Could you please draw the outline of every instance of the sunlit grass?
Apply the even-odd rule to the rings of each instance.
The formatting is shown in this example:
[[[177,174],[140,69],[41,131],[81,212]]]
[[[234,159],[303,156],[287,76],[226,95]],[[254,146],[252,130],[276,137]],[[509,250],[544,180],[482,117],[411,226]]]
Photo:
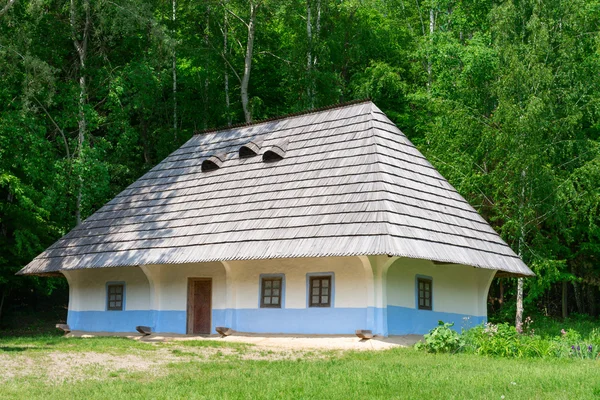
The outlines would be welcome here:
[[[0,354],[3,352],[21,352],[50,351],[73,352],[83,352],[92,351],[117,354],[130,352],[132,350],[143,350],[152,351],[156,349],[155,344],[137,341],[121,337],[68,338],[62,336],[48,335],[40,335],[42,336],[18,337],[6,337],[0,338]]]
[[[34,376],[21,376],[6,380],[0,385],[0,398],[13,399],[117,399],[226,398],[230,399],[279,398],[310,399],[395,398],[445,398],[509,399],[514,398],[592,399],[600,397],[600,363],[592,360],[558,359],[513,359],[491,358],[467,354],[435,355],[402,348],[384,351],[338,353],[327,357],[301,357],[295,360],[284,359],[262,360],[245,359],[241,356],[199,358],[185,353],[202,349],[223,350],[227,347],[238,349],[249,345],[217,341],[188,341],[151,344],[115,338],[71,339],[56,338],[49,341],[45,338],[21,340],[15,338],[1,346],[37,346],[38,350],[27,350],[21,355],[25,358],[26,352],[63,351],[85,351],[110,352],[117,348],[119,353],[127,353],[141,349],[164,349],[175,356],[173,361],[161,366],[161,374],[150,374],[146,372],[133,372],[120,368],[105,374],[91,374],[76,381],[49,382]],[[161,352],[148,352],[149,357],[160,356]]]

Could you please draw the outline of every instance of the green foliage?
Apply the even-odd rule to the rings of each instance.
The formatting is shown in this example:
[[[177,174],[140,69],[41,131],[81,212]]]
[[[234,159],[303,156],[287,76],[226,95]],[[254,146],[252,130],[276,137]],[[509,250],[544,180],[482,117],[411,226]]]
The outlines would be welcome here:
[[[444,323],[443,321],[439,321],[439,325],[428,333],[424,335],[424,342],[420,342],[415,345],[415,348],[419,350],[424,350],[431,353],[445,353],[454,352],[460,348],[463,344],[460,335],[455,331],[451,329],[454,324],[452,323]]]
[[[549,331],[547,327],[542,327],[542,334],[538,334],[531,327],[533,323],[532,318],[527,318],[524,325],[524,332],[520,335],[514,326],[504,323],[497,324],[489,323],[476,326],[459,334],[452,331],[454,335],[450,334],[443,329],[451,326],[440,321],[440,325],[424,336],[425,343],[420,342],[415,345],[416,349],[435,353],[442,352],[457,352],[475,354],[483,356],[510,358],[559,358],[582,359],[600,359],[600,329],[594,328],[588,331],[583,335],[573,327],[565,329]]]
[[[260,1],[249,91],[255,120],[370,96],[398,125],[443,174],[538,274],[525,282],[526,308],[559,316],[562,282],[568,283],[567,311],[597,315],[600,309],[600,184],[600,102],[599,1],[544,2],[527,1],[449,1],[411,2],[395,0]],[[83,1],[74,1],[78,24],[70,26],[70,2],[63,0],[18,0],[0,18],[0,260],[0,297],[10,290],[13,296],[48,293],[57,285],[56,281],[13,277],[15,272],[75,225],[77,209],[85,218],[192,136],[196,131],[242,121],[239,75],[243,72],[249,3],[241,0],[197,2],[176,1],[176,21],[172,21],[172,2],[130,0],[90,2],[91,27],[85,68],[81,71],[72,35],[83,30]],[[493,308],[502,319],[512,313],[515,281],[504,279],[502,306]],[[85,74],[87,88],[81,114],[79,109],[80,79]],[[88,130],[81,145],[78,135],[80,115],[85,115]],[[176,59],[177,93],[173,92],[173,55]],[[493,283],[492,292],[498,298],[499,282]],[[312,41],[308,41],[307,22],[312,26]],[[226,101],[225,76],[228,80],[229,105]],[[82,203],[76,204],[81,184]],[[224,50],[224,31],[229,45]]]
[[[465,345],[465,350],[471,352],[482,355],[506,357],[521,357],[524,355],[520,340],[520,336],[514,327],[506,323],[498,324],[488,323],[484,325],[480,325],[469,330],[463,334]]]

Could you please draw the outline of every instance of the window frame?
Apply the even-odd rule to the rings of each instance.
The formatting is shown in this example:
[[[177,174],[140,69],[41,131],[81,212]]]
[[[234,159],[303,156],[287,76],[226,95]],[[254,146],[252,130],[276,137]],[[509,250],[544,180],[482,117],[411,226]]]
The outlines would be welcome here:
[[[416,309],[424,311],[433,311],[433,281],[432,277],[428,276],[417,275],[415,281]],[[429,302],[429,306],[424,305],[423,303],[422,307],[420,301],[422,297],[425,300],[428,298],[425,296],[428,291],[430,295],[428,296]],[[423,290],[423,297],[421,294],[420,283],[422,283],[429,286],[429,290]]]
[[[261,276],[260,295],[260,308],[282,308],[282,301],[283,289],[282,291],[283,284],[283,280],[281,277],[271,276]],[[265,292],[269,289],[274,291],[273,282],[279,282],[279,295],[275,295],[271,294],[267,296]],[[279,300],[277,304],[273,304],[271,300],[275,297],[279,297]],[[266,303],[265,300],[266,296],[270,298],[270,303]],[[266,282],[271,282],[271,286],[267,288]]]
[[[124,311],[126,308],[126,282],[106,282],[106,301],[105,303],[106,311]],[[111,295],[110,291],[111,287],[116,287],[121,286],[121,294],[120,292],[121,297],[120,301],[121,301],[121,308],[111,307],[110,304],[111,300],[110,299],[110,295]]]
[[[333,273],[329,272],[330,273],[311,273],[307,274],[307,308],[321,309],[324,308],[334,308],[335,290],[335,278]],[[319,302],[318,304],[312,302],[312,295],[314,287],[313,282],[319,279],[319,280],[328,279],[329,283],[328,300],[327,304]],[[319,299],[323,296],[322,292],[323,291],[319,290]],[[321,290],[322,286],[319,286]]]
[[[259,279],[258,304],[259,309],[281,309],[285,308],[285,290],[286,282],[285,275],[276,273],[277,274],[260,274]],[[265,289],[264,284],[265,280],[280,280],[279,306],[274,306],[270,304],[265,304],[263,294]]]

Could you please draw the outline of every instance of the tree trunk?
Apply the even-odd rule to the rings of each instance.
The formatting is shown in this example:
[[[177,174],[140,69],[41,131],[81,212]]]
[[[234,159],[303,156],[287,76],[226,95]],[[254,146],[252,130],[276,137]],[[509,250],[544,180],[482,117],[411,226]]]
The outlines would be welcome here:
[[[433,38],[432,37],[434,32],[435,24],[435,15],[434,10],[432,7],[430,10],[429,20],[430,19],[429,23],[430,45],[430,49],[433,45],[432,42]],[[428,82],[427,84],[429,92],[431,90],[432,80],[432,65],[431,54],[429,54],[427,64]],[[431,49],[428,51],[431,52]]]
[[[350,52],[351,43],[350,36],[351,25],[353,22],[356,9],[353,9],[350,13],[348,22],[345,27],[344,38],[343,63],[341,71],[341,75],[343,79],[343,85],[340,89],[340,93],[339,102],[341,103],[345,101],[345,96],[346,88],[350,80],[349,74]]]
[[[78,34],[77,19],[77,13],[75,0],[71,0],[70,5],[70,16],[71,34],[73,42],[79,58],[79,88],[78,111],[78,154],[80,162],[84,156],[84,148],[86,135],[87,125],[85,110],[87,99],[86,89],[87,91],[85,70],[87,54],[87,48],[90,26],[90,5],[89,0],[83,0],[83,6],[85,17],[83,31],[80,39]],[[76,202],[76,222],[78,226],[81,222],[81,213],[83,193],[83,181],[82,169],[80,166],[78,180],[78,190]]]
[[[582,299],[582,293],[581,288],[578,282],[573,282],[574,291],[576,304],[578,313],[583,314],[584,312],[584,305]]]
[[[562,284],[562,313],[562,318],[567,318],[568,316],[568,285],[566,281],[563,281]]]
[[[231,127],[232,121],[230,107],[229,85],[229,81],[228,66],[226,60],[224,63],[224,74],[225,96],[226,107],[227,125]],[[223,33],[224,37],[223,56],[227,58],[228,46],[228,19],[227,15],[229,15],[225,9],[224,16],[224,24]]]
[[[203,128],[205,131],[208,127],[208,123],[209,95],[209,86],[210,82],[208,73],[207,72],[204,80],[203,103]],[[209,31],[210,27],[210,17],[211,9],[209,4],[206,10],[206,18],[205,25]],[[208,71],[210,69],[208,56],[205,59],[205,70]],[[208,32],[205,35],[205,41],[208,48]]]
[[[172,0],[172,20],[173,26],[172,33],[173,45],[172,68],[172,79],[173,83],[172,87],[173,101],[173,127],[174,139],[177,144],[178,139],[177,132],[178,127],[177,112],[177,66],[176,45],[176,41],[175,37],[176,33],[175,27],[176,17],[176,10],[177,4],[176,0]]]
[[[145,164],[150,165],[151,165],[150,149],[149,143],[148,126],[148,121],[144,117],[141,123],[141,139],[143,151],[143,155]]]
[[[2,296],[0,298],[0,322],[2,318],[2,315],[3,307],[6,295],[6,290],[3,290],[2,292]]]
[[[243,76],[241,82],[241,98],[244,115],[246,124],[252,122],[251,110],[249,109],[248,88],[252,64],[253,47],[255,36],[256,10],[259,6],[252,1],[250,3],[250,19],[247,25],[248,33],[248,37],[247,42]]]
[[[523,255],[523,251],[525,231],[524,217],[525,191],[525,186],[526,172],[524,169],[521,174],[522,184],[521,196],[519,208],[520,232],[518,246],[518,256],[522,259]],[[524,283],[523,278],[518,278],[516,313],[515,324],[516,330],[520,333],[522,333],[523,309],[523,287]]]
[[[8,12],[8,11],[13,5],[16,1],[17,0],[8,0],[8,3],[1,9],[0,10],[0,17],[1,17]]]
[[[597,288],[596,286],[589,284],[586,285],[587,293],[587,303],[590,316],[591,314],[594,318],[597,314],[596,301],[595,291],[596,293]]]
[[[321,22],[320,24],[321,18],[321,0],[317,0],[317,9],[316,28],[316,34],[315,36],[317,40],[318,40],[320,36]],[[316,58],[314,62],[316,63]]]
[[[307,76],[308,80],[307,91],[307,95],[310,108],[314,108],[314,98],[313,87],[314,85],[312,75],[312,67],[313,63],[312,52],[312,39],[312,23],[310,0],[307,0],[307,36],[308,40],[307,63]]]
[[[523,278],[518,278],[517,295],[517,305],[515,325],[518,332],[522,333],[523,310],[523,284],[524,286]]]

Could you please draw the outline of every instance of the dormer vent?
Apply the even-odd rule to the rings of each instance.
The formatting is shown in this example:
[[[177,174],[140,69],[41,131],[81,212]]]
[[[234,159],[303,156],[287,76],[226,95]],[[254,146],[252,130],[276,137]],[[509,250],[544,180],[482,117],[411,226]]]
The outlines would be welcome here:
[[[240,159],[253,157],[259,154],[260,152],[263,140],[258,138],[251,141],[240,147],[239,152],[239,157]]]
[[[204,160],[201,165],[201,170],[202,172],[206,172],[213,171],[219,169],[222,165],[225,159],[225,155],[223,154],[216,154]]]
[[[263,154],[263,162],[270,162],[282,160],[285,156],[288,146],[289,140],[286,139],[281,141],[277,142],[269,147],[266,148]]]

